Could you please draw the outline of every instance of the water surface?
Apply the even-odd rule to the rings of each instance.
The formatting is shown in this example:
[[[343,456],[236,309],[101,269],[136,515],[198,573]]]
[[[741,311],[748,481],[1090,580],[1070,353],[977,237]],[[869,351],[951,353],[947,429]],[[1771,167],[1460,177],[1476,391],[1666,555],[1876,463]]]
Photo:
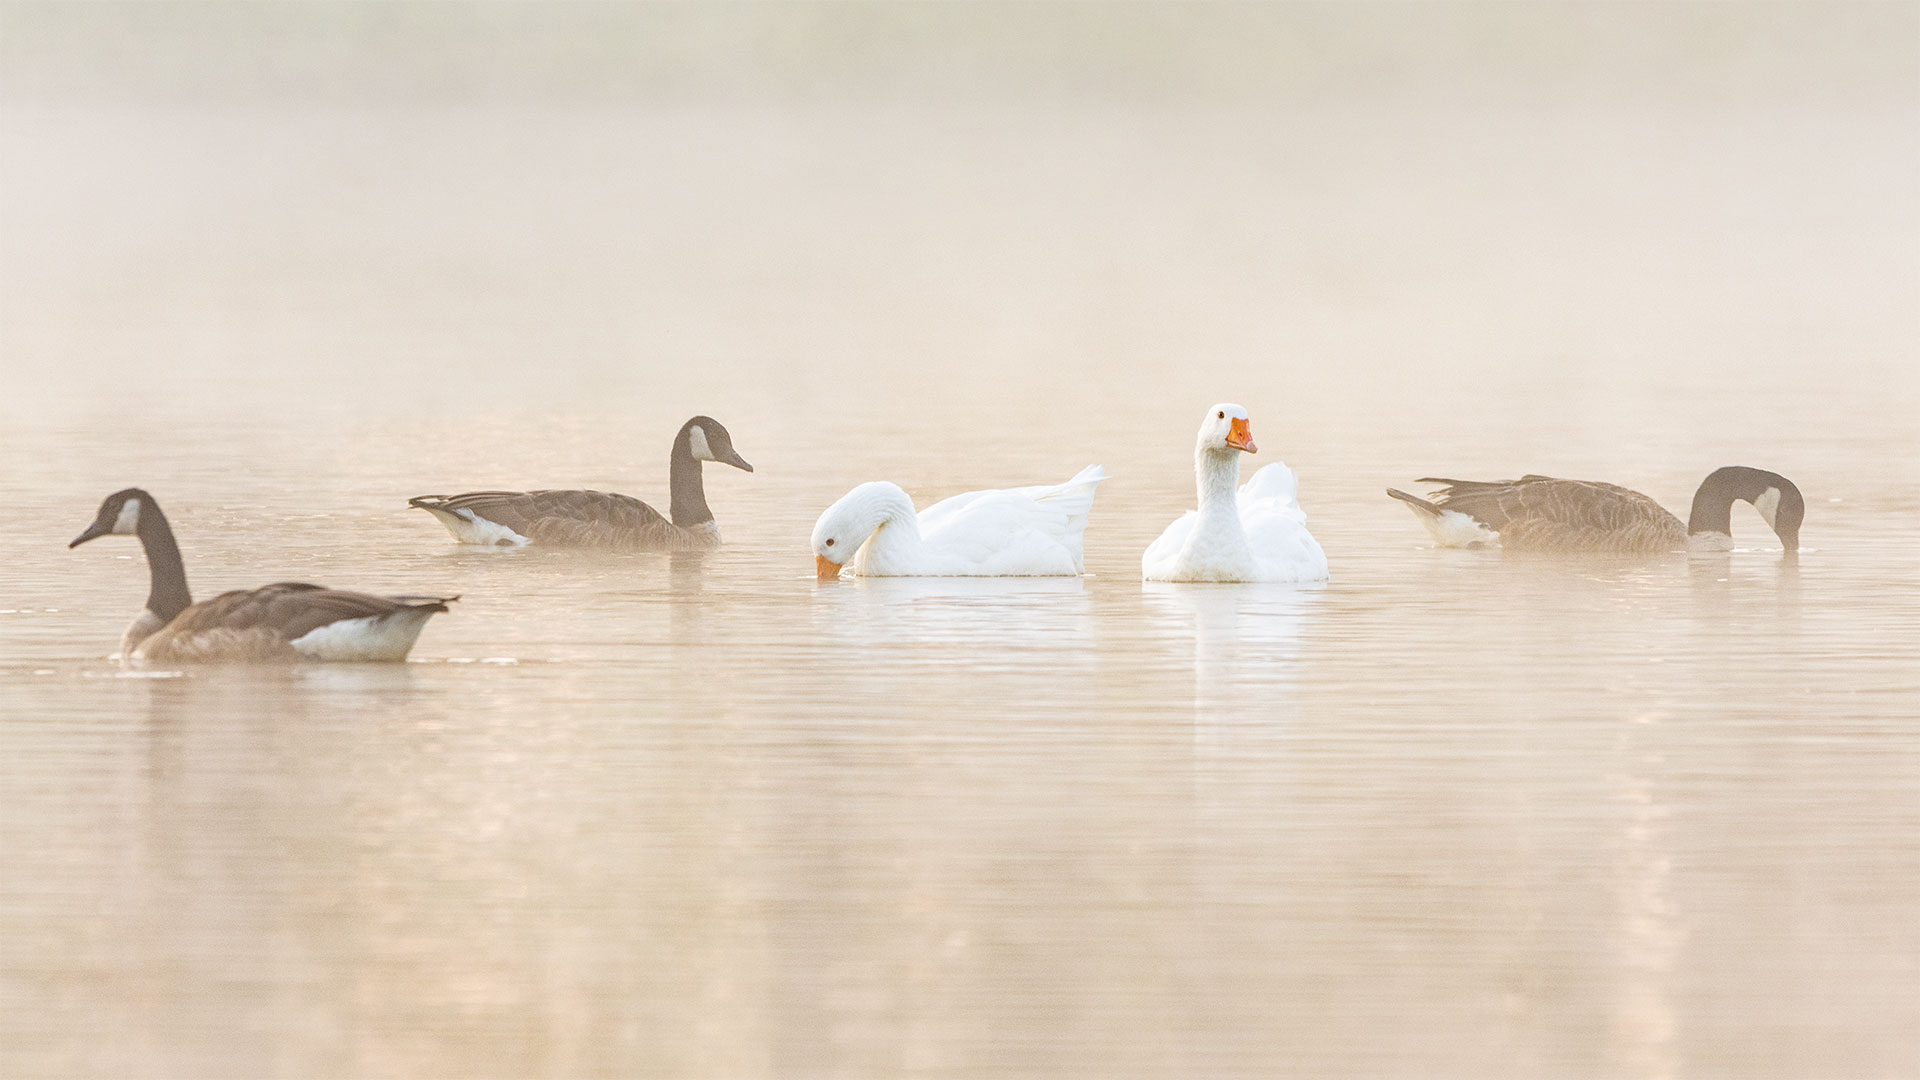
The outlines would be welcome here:
[[[22,1075],[1293,1076],[1897,1076],[1920,1060],[1920,443],[1912,118],[1785,109],[1647,113],[1588,105],[1539,111],[1022,109],[286,110],[16,108],[4,114],[4,341],[13,388],[0,437],[0,851],[0,1070]],[[370,590],[461,593],[403,665],[123,672],[106,660],[147,587],[136,547],[116,538],[65,551],[105,493],[138,482],[171,514],[197,595],[293,577]],[[1743,506],[1730,556],[1574,564],[1436,549],[1383,488],[1423,475],[1561,474],[1626,483],[1682,511],[1700,477],[1733,462],[1783,471],[1810,501],[1797,565]],[[1085,580],[814,582],[806,536],[819,509],[860,480],[893,478],[924,503],[964,489],[1058,481],[1096,460],[1109,470],[1088,535]],[[706,556],[461,549],[406,497],[480,487],[593,485],[665,503],[668,441],[696,411],[721,418],[757,472],[708,469],[708,494],[729,544]],[[1335,576],[1325,588],[1141,585],[1139,551],[1192,500],[1191,432],[1215,400],[1246,404],[1262,455],[1291,463]]]

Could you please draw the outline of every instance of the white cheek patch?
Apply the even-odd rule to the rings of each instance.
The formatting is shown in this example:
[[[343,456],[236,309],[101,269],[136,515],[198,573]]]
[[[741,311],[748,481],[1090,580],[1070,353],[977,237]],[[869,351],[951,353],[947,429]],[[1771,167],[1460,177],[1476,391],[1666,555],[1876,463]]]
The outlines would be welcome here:
[[[129,498],[123,505],[112,529],[112,534],[119,535],[131,535],[137,532],[138,523],[141,506],[141,501],[137,498]]]
[[[1781,491],[1775,487],[1769,487],[1760,496],[1753,500],[1753,504],[1770,528],[1774,528],[1777,512],[1781,497]]]
[[[690,432],[690,443],[692,455],[696,460],[709,461],[716,460],[711,451],[704,428],[695,425]]]

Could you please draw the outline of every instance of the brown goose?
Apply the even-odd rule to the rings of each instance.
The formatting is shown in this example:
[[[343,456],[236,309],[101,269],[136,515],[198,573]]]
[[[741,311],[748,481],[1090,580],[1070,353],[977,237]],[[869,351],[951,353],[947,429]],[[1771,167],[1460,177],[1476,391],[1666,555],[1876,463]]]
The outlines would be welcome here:
[[[106,498],[91,525],[70,543],[70,549],[104,535],[134,535],[140,539],[150,567],[150,593],[146,606],[123,636],[120,656],[128,662],[267,661],[319,660],[403,661],[427,620],[458,597],[380,596],[324,588],[313,584],[283,582],[251,590],[230,591],[198,604],[192,602],[180,553],[167,519],[150,493],[131,487]]]
[[[588,490],[481,491],[449,496],[421,496],[409,500],[410,505],[430,511],[461,543],[515,546],[529,544],[663,550],[706,549],[720,545],[720,535],[704,496],[702,461],[716,461],[751,473],[754,468],[734,450],[727,429],[707,416],[694,416],[678,431],[670,454],[671,521],[642,501],[625,495]]]
[[[1430,501],[1389,487],[1386,494],[1407,504],[1441,547],[1469,547],[1497,543],[1505,550],[1562,553],[1654,553],[1684,550],[1728,550],[1732,548],[1730,516],[1734,501],[1750,501],[1780,539],[1787,553],[1795,553],[1806,507],[1800,490],[1790,481],[1774,472],[1732,465],[1716,470],[1705,479],[1694,496],[1689,519],[1685,524],[1648,496],[1617,485],[1528,474],[1515,481],[1480,482],[1428,477],[1418,483],[1443,485]]]

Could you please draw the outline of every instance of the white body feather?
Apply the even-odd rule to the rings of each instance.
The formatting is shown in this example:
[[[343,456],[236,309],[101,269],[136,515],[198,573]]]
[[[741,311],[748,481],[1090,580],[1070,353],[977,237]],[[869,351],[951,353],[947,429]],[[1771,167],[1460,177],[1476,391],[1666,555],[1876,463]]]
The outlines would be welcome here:
[[[1297,476],[1283,463],[1275,462],[1261,469],[1236,492],[1232,486],[1238,471],[1238,456],[1202,456],[1198,467],[1229,470],[1225,477],[1201,475],[1201,487],[1210,493],[1200,508],[1175,520],[1143,554],[1142,569],[1145,580],[1180,582],[1311,582],[1329,579],[1327,556],[1306,527],[1306,516],[1297,504]]]
[[[427,506],[428,511],[434,514],[457,540],[462,543],[489,546],[523,546],[529,543],[529,538],[521,535],[510,528],[485,518],[478,517],[471,509],[445,510]]]
[[[317,627],[288,643],[306,659],[338,661],[399,661],[405,659],[434,610],[429,607],[399,611],[391,615],[344,619]]]
[[[1425,513],[1421,507],[1414,507],[1417,518],[1433,538],[1437,546],[1449,548],[1469,548],[1498,544],[1499,534],[1478,520],[1458,511],[1443,510],[1436,514]]]
[[[1703,531],[1689,535],[1687,542],[1687,551],[1695,553],[1711,553],[1732,552],[1735,547],[1731,534],[1714,531]]]

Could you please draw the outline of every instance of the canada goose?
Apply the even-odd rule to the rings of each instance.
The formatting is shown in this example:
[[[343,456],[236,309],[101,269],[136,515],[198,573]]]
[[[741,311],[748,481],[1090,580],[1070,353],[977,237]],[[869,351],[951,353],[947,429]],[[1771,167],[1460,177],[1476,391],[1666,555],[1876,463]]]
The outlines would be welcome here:
[[[1418,483],[1444,485],[1430,501],[1389,487],[1386,494],[1407,504],[1441,547],[1471,547],[1497,542],[1506,550],[1569,553],[1654,553],[1683,550],[1724,551],[1732,548],[1730,515],[1733,502],[1750,501],[1780,539],[1787,554],[1797,553],[1805,506],[1800,489],[1778,473],[1732,465],[1712,472],[1697,489],[1687,524],[1643,494],[1612,484],[1561,479],[1529,474],[1516,481],[1480,482],[1428,477]]]
[[[196,605],[191,598],[179,549],[167,519],[151,494],[133,487],[106,497],[92,524],[69,544],[70,549],[104,535],[134,535],[140,539],[149,564],[151,585],[148,603],[123,636],[120,656],[128,662],[343,660],[347,661],[399,661],[405,658],[427,620],[458,597],[401,596],[385,597],[289,582],[227,592]]]
[[[678,431],[670,455],[671,522],[644,502],[625,495],[588,490],[481,491],[449,496],[420,496],[408,502],[431,513],[462,543],[515,546],[528,544],[669,550],[710,548],[720,545],[720,535],[704,496],[702,461],[716,461],[751,473],[754,468],[734,450],[727,429],[707,416],[694,416]]]

